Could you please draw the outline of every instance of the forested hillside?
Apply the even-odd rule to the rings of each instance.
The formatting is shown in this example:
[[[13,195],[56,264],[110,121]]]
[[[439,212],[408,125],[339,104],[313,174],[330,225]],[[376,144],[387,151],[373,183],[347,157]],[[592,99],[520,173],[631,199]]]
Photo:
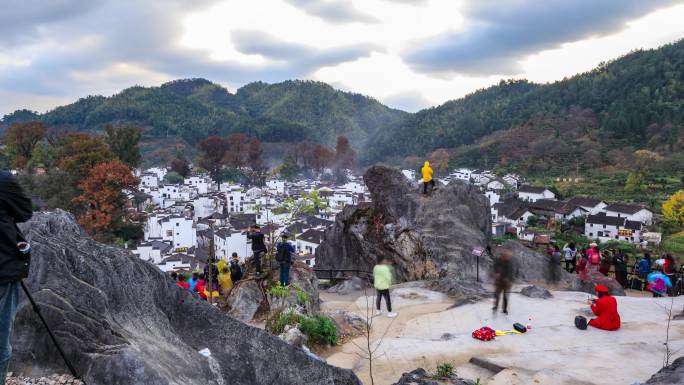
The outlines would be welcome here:
[[[175,80],[158,87],[132,87],[110,97],[90,96],[40,115],[24,110],[5,116],[2,123],[7,125],[13,122],[39,119],[54,127],[82,131],[101,131],[106,123],[132,123],[145,127],[145,139],[149,141],[174,136],[182,138],[191,146],[210,135],[222,135],[233,132],[239,132],[254,136],[265,142],[294,142],[307,139],[312,141],[332,144],[339,135],[347,136],[356,146],[361,146],[369,135],[379,127],[398,122],[406,113],[388,108],[375,100],[361,95],[336,90],[324,83],[308,81],[288,81],[276,84],[254,83],[246,85],[233,94],[222,87],[204,79]]]
[[[658,134],[658,140],[673,145],[681,138],[681,126],[684,121],[684,40],[654,50],[636,51],[616,60],[601,65],[592,71],[546,85],[537,85],[524,80],[501,81],[499,85],[477,92],[458,100],[450,101],[440,106],[424,110],[408,117],[400,123],[378,131],[370,141],[365,159],[369,162],[412,155],[425,155],[438,148],[457,148],[464,145],[479,145],[478,140],[496,132],[526,125],[545,126],[551,128],[551,135],[559,139],[565,134],[554,128],[554,121],[559,122],[566,116],[587,109],[593,114],[594,124],[586,129],[591,135],[583,138],[600,142],[598,151],[605,151],[604,143],[612,149],[627,145],[642,148]],[[501,157],[516,158],[519,147],[502,145],[506,153],[490,152],[488,157],[475,151],[470,152],[481,165],[487,160],[490,166],[497,163]],[[488,143],[495,139],[503,140],[506,136],[488,137]],[[561,124],[557,129],[568,129],[567,124]]]

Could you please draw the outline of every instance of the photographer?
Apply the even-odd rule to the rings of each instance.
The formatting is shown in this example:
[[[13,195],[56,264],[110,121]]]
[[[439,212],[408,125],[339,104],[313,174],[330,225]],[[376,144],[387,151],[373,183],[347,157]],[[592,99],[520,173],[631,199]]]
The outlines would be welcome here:
[[[256,225],[248,227],[247,238],[252,241],[252,248],[254,259],[255,268],[257,277],[261,276],[261,258],[267,251],[264,240],[264,235],[261,231],[260,226],[255,224]]]
[[[19,300],[20,280],[28,276],[29,268],[29,247],[15,223],[25,222],[32,217],[32,207],[31,200],[26,196],[13,175],[5,171],[0,171],[0,380],[0,384],[4,384],[6,374],[11,356],[11,350],[10,339]]]

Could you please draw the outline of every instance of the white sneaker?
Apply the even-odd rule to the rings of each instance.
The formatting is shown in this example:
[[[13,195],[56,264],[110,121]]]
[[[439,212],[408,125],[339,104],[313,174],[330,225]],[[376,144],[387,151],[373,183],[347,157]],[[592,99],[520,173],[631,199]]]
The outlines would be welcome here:
[[[381,310],[376,310],[375,314],[373,315],[375,316],[379,316],[383,314],[383,311]]]
[[[397,313],[395,312],[388,312],[387,315],[388,318],[395,318],[397,315]]]

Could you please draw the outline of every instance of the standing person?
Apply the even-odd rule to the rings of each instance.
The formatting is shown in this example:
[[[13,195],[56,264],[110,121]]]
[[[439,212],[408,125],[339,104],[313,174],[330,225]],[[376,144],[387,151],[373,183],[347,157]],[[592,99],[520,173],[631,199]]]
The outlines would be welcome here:
[[[283,233],[282,237],[282,241],[277,244],[276,251],[276,259],[279,264],[280,274],[280,279],[279,281],[281,286],[289,286],[289,273],[290,267],[293,263],[292,255],[295,253],[295,249],[293,245],[288,242],[288,235]]]
[[[589,271],[598,271],[601,261],[601,254],[599,249],[597,243],[591,243],[589,248],[586,252],[587,260],[588,263],[586,269]]]
[[[608,276],[615,251],[611,249],[606,251],[604,255],[602,257],[600,265],[599,270],[604,276]]]
[[[615,298],[609,295],[609,291],[607,287],[599,284],[595,286],[595,291],[598,298],[597,300],[588,300],[588,303],[591,307],[592,312],[598,317],[590,320],[588,324],[599,329],[608,330],[610,331],[617,330],[621,327],[621,322],[617,307],[617,302]]]
[[[189,290],[189,285],[186,281],[186,277],[185,274],[181,273],[179,274],[178,275],[178,280],[177,282],[178,286],[186,290]]]
[[[233,285],[229,268],[226,266],[224,266],[219,275],[218,280],[221,291],[221,296],[227,297]]]
[[[265,238],[263,233],[262,233],[259,225],[255,223],[255,225],[248,228],[247,237],[249,239],[252,241],[252,249],[254,260],[256,275],[257,277],[261,276],[262,270],[261,262],[261,258],[267,251],[264,240]]]
[[[198,272],[193,272],[191,277],[188,282],[189,288],[189,290],[194,292],[195,291],[195,287],[199,281],[200,280],[200,276]]]
[[[645,290],[648,284],[647,279],[648,276],[651,272],[651,266],[652,266],[650,253],[644,252],[643,258],[638,262],[636,270],[637,274],[643,281],[643,290]]]
[[[577,256],[577,251],[574,243],[570,243],[565,245],[563,249],[564,257],[565,268],[570,274],[574,273],[575,269],[576,262]]]
[[[25,194],[13,175],[8,172],[0,171],[0,384],[4,384],[12,350],[10,342],[19,299],[20,281],[28,276],[29,270],[30,246],[24,238],[16,224],[29,220],[32,215],[32,202]]]
[[[651,272],[648,276],[646,280],[648,283],[647,289],[651,291],[654,297],[663,297],[667,295],[667,291],[672,287],[672,283],[668,276],[661,271],[662,267],[656,265],[655,271]]]
[[[561,253],[560,247],[558,245],[554,245],[550,256],[549,263],[549,270],[548,283],[556,283],[560,278],[560,273]]]
[[[242,278],[243,274],[242,269],[239,262],[239,258],[237,253],[233,252],[229,267],[231,280],[234,284],[236,283]]]
[[[614,258],[614,262],[616,275],[616,279],[625,289],[628,285],[628,278],[627,280],[628,272],[628,265],[629,259],[626,253],[622,250],[618,250]]]
[[[211,299],[219,296],[219,280],[218,282],[219,275],[219,271],[215,263],[212,262],[204,266],[205,285],[205,289],[207,293],[207,296],[211,295]],[[208,283],[211,282],[211,285]]]
[[[582,275],[585,273],[587,264],[587,260],[586,255],[584,251],[578,248],[577,252],[578,256],[577,257],[577,261],[576,270],[578,274],[578,275]]]
[[[493,269],[494,270],[495,292],[495,303],[492,309],[495,313],[497,311],[500,297],[503,296],[503,303],[502,310],[504,314],[508,314],[507,308],[508,306],[508,293],[510,290],[513,280],[513,268],[511,259],[512,255],[512,251],[508,249],[505,249],[500,253],[500,257],[495,261]]]
[[[435,185],[433,178],[433,171],[430,165],[429,161],[425,161],[423,168],[421,169],[423,178],[423,193],[425,196],[428,192],[428,185],[432,189]]]
[[[382,298],[385,298],[386,307],[388,312],[387,315],[390,318],[394,318],[397,314],[392,311],[390,292],[389,290],[392,284],[392,272],[391,268],[387,262],[389,262],[383,256],[379,256],[377,263],[373,270],[374,287],[376,288],[376,309],[378,315],[382,314],[381,306]]]

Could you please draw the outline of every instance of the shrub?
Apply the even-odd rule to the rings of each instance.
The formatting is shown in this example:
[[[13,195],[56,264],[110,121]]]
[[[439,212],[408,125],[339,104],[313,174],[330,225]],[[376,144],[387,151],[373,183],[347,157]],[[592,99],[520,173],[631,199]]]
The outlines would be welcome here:
[[[337,330],[334,323],[330,318],[323,315],[318,315],[313,317],[301,317],[300,320],[299,327],[300,331],[309,337],[309,344],[314,345],[337,345]]]
[[[287,310],[276,314],[267,320],[265,328],[273,334],[277,335],[283,333],[286,325],[290,325],[293,326],[298,324],[301,316],[293,311],[291,310]]]
[[[453,374],[454,369],[454,365],[452,363],[446,362],[447,363],[442,363],[437,366],[436,371],[435,377],[438,378],[442,379],[451,377]]]

